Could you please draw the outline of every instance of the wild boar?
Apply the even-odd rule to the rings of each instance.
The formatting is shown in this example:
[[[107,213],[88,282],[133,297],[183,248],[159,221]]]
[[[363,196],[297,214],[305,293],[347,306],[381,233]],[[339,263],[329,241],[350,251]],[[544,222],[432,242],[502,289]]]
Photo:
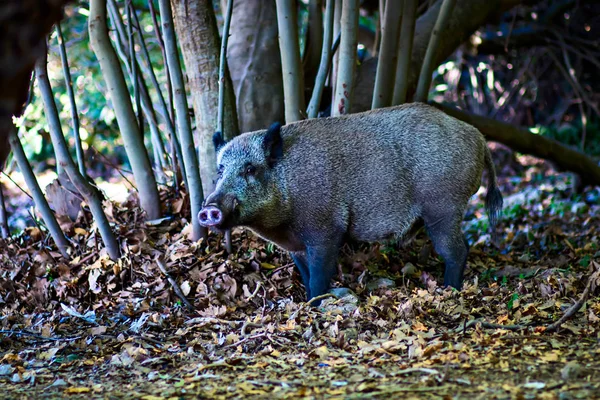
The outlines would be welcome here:
[[[488,172],[486,205],[491,227],[495,227],[502,205],[502,196],[497,185],[495,169],[484,136],[475,128],[425,104],[414,103],[400,106],[336,117],[306,120],[282,126],[276,123],[268,129],[243,134],[226,143],[218,132],[213,137],[217,151],[218,179],[215,191],[207,197],[198,217],[202,225],[220,230],[242,225],[291,253],[305,286],[308,299],[326,293],[336,270],[339,249],[345,238],[370,242],[401,238],[417,220],[422,220],[437,252],[445,261],[444,285],[461,289],[468,250],[461,226],[468,200],[480,187],[483,168]]]

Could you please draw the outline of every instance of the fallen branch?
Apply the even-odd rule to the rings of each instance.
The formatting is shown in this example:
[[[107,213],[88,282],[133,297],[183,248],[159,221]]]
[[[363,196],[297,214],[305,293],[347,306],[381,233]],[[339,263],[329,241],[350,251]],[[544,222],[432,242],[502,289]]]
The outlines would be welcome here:
[[[202,326],[209,324],[226,324],[230,326],[230,327],[234,327],[238,324],[242,324],[245,320],[228,320],[212,317],[196,317],[198,318],[193,318],[185,322],[185,324],[189,325],[202,324]]]
[[[165,265],[161,259],[156,259],[156,263],[161,271],[165,276],[173,288],[173,289],[177,295],[182,301],[190,311],[194,311],[195,309],[191,303],[187,299],[183,293],[181,289],[174,278],[170,276],[166,269]]]
[[[25,331],[9,330],[0,330],[0,334],[4,334],[8,336],[12,335],[33,337],[34,338],[45,341],[57,341],[55,342],[64,341],[71,341],[80,339],[82,336],[69,337],[63,338],[60,337],[56,338],[43,336],[35,333]]]
[[[583,184],[592,185],[600,185],[600,167],[596,161],[582,153],[566,146],[555,140],[542,136],[533,134],[526,129],[517,127],[503,122],[465,112],[449,106],[436,103],[431,104],[450,115],[474,126],[481,131],[488,140],[496,141],[506,145],[516,151],[552,161],[561,169],[573,172],[580,176]]]
[[[267,335],[266,331],[258,334],[250,336],[246,336],[242,339],[234,343],[224,346],[223,349],[225,349],[239,346],[241,344],[251,339],[254,339],[262,337]]]
[[[314,303],[327,298],[333,297],[337,299],[337,296],[331,293],[326,293],[312,298],[308,301],[304,303],[302,303],[298,309],[289,317],[289,320],[292,320],[296,318],[300,311],[308,307]]]
[[[398,375],[409,374],[414,372],[418,372],[433,375],[441,373],[437,370],[428,368],[408,368],[394,373],[394,375]]]
[[[545,332],[556,332],[565,322],[573,317],[583,306],[586,302],[590,294],[592,287],[596,281],[600,280],[600,269],[591,274],[588,280],[585,288],[578,301],[568,308],[561,318],[553,323],[546,326],[543,330]],[[471,320],[467,322],[461,327],[455,329],[455,332],[466,332],[466,330],[478,324],[480,324],[482,328],[489,329],[501,329],[515,331],[522,330],[536,326],[532,325],[520,324],[509,325],[505,325],[487,322],[480,319]]]
[[[587,300],[589,296],[593,283],[600,278],[600,269],[599,269],[589,277],[587,284],[579,300],[568,309],[560,319],[546,327],[545,332],[554,332],[560,328],[562,324],[566,321],[571,318],[580,310]]]
[[[504,325],[495,323],[485,322],[482,318],[478,318],[473,320],[467,321],[463,324],[463,326],[456,329],[455,332],[463,332],[463,334],[470,328],[480,324],[482,328],[489,329],[503,329],[507,330],[516,331],[525,329],[529,327],[529,325],[513,324],[515,325]]]
[[[320,295],[312,298],[304,304],[304,308],[305,307],[312,305],[314,303],[327,298],[333,297],[337,299],[337,296],[331,293],[325,293],[327,294]]]
[[[264,327],[264,325],[259,323],[255,323],[248,321],[246,321],[242,326],[241,331],[240,329],[242,337],[247,336],[246,330],[249,328],[260,328]]]
[[[259,290],[262,286],[261,282],[259,280],[256,285],[256,287],[254,291],[246,300],[247,301],[249,301],[253,299],[257,294]]]

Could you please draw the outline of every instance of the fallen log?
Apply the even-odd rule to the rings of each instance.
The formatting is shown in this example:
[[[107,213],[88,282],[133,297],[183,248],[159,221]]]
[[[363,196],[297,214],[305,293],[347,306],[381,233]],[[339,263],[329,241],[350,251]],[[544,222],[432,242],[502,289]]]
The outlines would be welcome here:
[[[600,185],[600,166],[598,162],[578,151],[566,146],[555,140],[532,133],[526,129],[517,127],[510,124],[482,116],[475,115],[449,106],[436,103],[430,103],[434,106],[454,117],[470,124],[480,130],[488,140],[499,142],[518,152],[528,154],[551,161],[560,169],[570,171],[579,175],[584,185]]]

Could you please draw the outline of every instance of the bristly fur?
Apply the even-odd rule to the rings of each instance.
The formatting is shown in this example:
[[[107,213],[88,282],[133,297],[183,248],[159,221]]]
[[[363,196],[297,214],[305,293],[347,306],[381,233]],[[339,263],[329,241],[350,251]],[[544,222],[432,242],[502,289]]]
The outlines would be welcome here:
[[[227,217],[228,224],[245,226],[292,253],[304,281],[309,296],[317,296],[327,290],[331,278],[335,272],[339,247],[345,238],[362,241],[380,241],[405,234],[417,219],[422,219],[437,251],[446,261],[445,285],[461,288],[468,250],[461,227],[468,200],[480,187],[483,168],[487,169],[489,178],[487,204],[491,225],[495,227],[502,205],[502,197],[497,187],[495,171],[484,136],[475,128],[425,104],[413,103],[405,105],[338,117],[311,119],[282,126],[275,124],[268,129],[243,134],[222,146],[217,154],[217,162],[224,167],[223,174],[206,203],[218,205]]]
[[[215,150],[215,152],[218,152],[226,143],[221,132],[215,132],[212,137],[213,143]]]

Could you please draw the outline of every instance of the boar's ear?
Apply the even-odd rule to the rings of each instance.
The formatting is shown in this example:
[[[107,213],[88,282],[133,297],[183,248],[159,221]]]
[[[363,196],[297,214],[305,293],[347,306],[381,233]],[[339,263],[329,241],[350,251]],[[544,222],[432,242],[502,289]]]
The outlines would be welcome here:
[[[215,132],[212,138],[215,149],[215,152],[218,152],[226,143],[226,142],[223,138],[223,136],[221,132]]]
[[[263,142],[263,147],[267,161],[271,168],[283,154],[283,144],[281,136],[281,123],[274,123],[267,131],[264,137]]]

